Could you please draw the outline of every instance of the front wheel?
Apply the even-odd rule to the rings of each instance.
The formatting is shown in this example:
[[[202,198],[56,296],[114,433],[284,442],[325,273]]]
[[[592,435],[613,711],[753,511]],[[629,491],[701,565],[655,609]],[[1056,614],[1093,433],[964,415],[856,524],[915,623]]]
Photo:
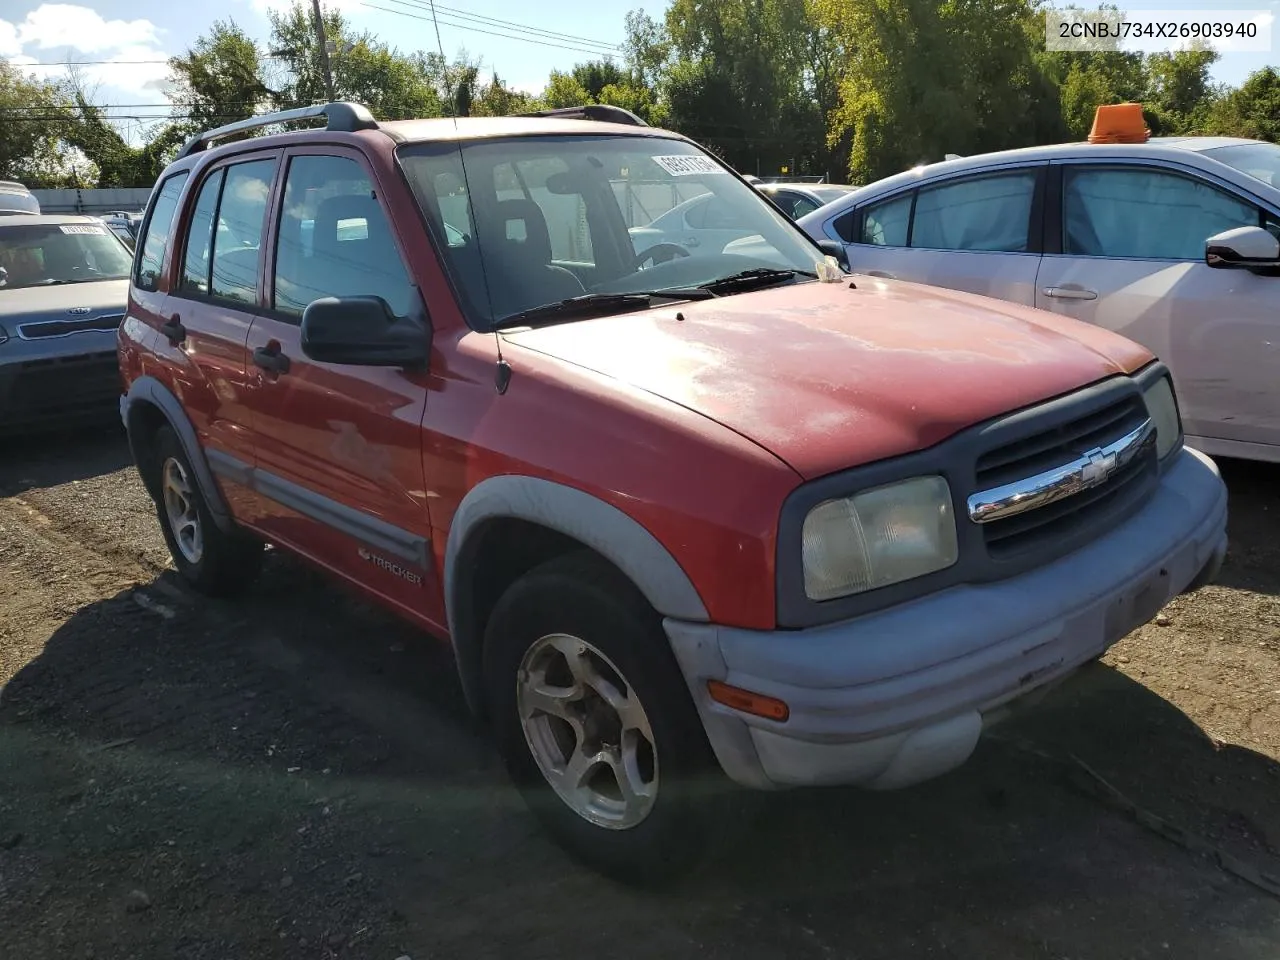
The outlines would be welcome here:
[[[263,544],[238,531],[223,531],[213,520],[188,458],[177,436],[170,427],[164,426],[156,433],[152,447],[153,488],[156,492],[157,511],[163,534],[179,574],[195,589],[210,596],[232,596],[245,590],[257,576],[262,562]]]
[[[591,554],[574,554],[545,563],[518,580],[498,602],[487,627],[484,666],[488,701],[498,745],[515,784],[548,831],[574,856],[601,872],[627,882],[655,882],[683,873],[705,858],[740,797],[716,766],[698,716],[656,614],[623,575]]]

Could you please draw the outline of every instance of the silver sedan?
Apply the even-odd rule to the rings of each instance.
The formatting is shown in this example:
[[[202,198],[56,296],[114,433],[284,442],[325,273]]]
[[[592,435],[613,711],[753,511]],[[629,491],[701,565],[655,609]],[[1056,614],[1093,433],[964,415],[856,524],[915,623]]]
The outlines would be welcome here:
[[[1001,152],[922,166],[861,188],[797,221],[813,239],[842,241],[854,273],[940,286],[1027,304],[1111,329],[1147,346],[1172,368],[1189,443],[1211,454],[1280,462],[1280,225],[1280,145],[1230,138],[1154,138],[1140,143],[1058,145]]]

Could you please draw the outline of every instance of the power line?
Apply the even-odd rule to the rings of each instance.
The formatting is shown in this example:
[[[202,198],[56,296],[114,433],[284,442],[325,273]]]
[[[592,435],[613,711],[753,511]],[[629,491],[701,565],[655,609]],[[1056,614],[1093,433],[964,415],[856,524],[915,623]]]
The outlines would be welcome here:
[[[435,10],[445,12],[449,17],[473,22],[488,27],[494,27],[505,30],[512,30],[544,36],[556,41],[563,41],[601,47],[611,50],[619,50],[619,45],[599,41],[593,38],[543,29],[529,25],[468,12],[438,3],[434,3]],[[399,6],[408,6],[428,11],[428,4],[420,0],[388,0]]]
[[[442,19],[443,24],[460,30],[490,35],[506,39],[520,41],[548,47],[570,50],[595,56],[604,56],[606,51],[599,49],[591,49],[583,47],[557,43],[526,36],[521,36],[497,32],[457,23]],[[362,1],[361,6],[430,23],[431,17],[413,14],[406,11],[391,9]],[[614,52],[619,52],[617,47]]]
[[[120,60],[95,60],[17,63],[11,59],[6,60],[10,65],[16,67],[49,66],[77,66],[100,65],[130,65],[153,64],[166,64],[170,61],[168,57],[164,59]]]
[[[172,57],[160,59],[117,60],[42,61],[36,62],[18,62],[11,58],[4,59],[11,66],[19,68],[34,67],[110,65],[149,65],[168,64],[172,59],[181,58],[185,54],[176,54]],[[286,59],[281,55],[259,54],[260,59]]]

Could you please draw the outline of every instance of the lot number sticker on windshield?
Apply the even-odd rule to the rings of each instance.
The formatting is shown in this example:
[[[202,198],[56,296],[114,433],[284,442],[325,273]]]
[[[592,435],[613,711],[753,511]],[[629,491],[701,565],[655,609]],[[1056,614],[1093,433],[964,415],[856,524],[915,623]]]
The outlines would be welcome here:
[[[61,233],[73,235],[105,235],[106,231],[105,228],[95,225],[89,224],[66,224],[60,225]]]
[[[678,176],[708,174],[727,174],[726,170],[710,158],[702,156],[681,155],[677,156],[656,156],[651,158],[672,176]]]

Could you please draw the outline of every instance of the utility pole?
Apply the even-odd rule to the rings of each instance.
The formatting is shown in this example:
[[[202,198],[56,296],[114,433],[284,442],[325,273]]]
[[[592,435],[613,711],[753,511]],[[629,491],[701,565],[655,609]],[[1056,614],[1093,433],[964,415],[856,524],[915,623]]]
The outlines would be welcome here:
[[[336,100],[327,43],[319,0],[312,0],[315,24],[315,28],[328,99],[330,103]]]

